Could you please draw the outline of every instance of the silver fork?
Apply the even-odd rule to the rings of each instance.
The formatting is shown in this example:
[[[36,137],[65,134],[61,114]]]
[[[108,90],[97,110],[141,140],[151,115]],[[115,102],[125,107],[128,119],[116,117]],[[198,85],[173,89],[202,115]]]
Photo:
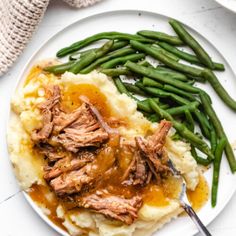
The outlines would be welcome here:
[[[199,218],[196,213],[191,206],[191,204],[188,199],[186,191],[186,184],[185,180],[181,175],[179,171],[174,167],[174,165],[170,159],[168,163],[168,164],[171,170],[176,177],[181,179],[182,183],[182,187],[179,199],[181,206],[190,217],[197,227],[200,233],[205,236],[211,236],[210,232],[207,229],[204,225]]]

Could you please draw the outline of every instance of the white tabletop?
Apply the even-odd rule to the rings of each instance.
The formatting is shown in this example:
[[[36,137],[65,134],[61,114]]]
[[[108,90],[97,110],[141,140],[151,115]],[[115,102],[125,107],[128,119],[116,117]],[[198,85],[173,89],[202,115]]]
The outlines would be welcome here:
[[[127,9],[149,10],[176,18],[190,25],[210,40],[223,54],[233,68],[236,68],[236,55],[235,51],[236,33],[236,15],[223,8],[211,0],[114,0],[105,0],[89,8],[77,10],[69,7],[60,0],[51,0],[50,4],[43,20],[24,52],[7,74],[0,78],[0,93],[1,97],[0,104],[0,131],[5,133],[7,115],[9,108],[10,95],[12,94],[17,78],[21,70],[29,58],[40,45],[57,32],[66,26],[79,19],[100,12],[112,10]],[[17,193],[19,189],[13,173],[10,162],[8,158],[5,139],[0,139],[0,225],[0,236],[54,236],[58,235],[55,231],[49,228],[30,207],[21,193]],[[236,216],[236,194],[228,205],[218,217],[210,224],[209,228],[213,236],[231,236],[236,235],[236,226],[235,222]],[[14,194],[14,196],[6,201],[6,199]]]

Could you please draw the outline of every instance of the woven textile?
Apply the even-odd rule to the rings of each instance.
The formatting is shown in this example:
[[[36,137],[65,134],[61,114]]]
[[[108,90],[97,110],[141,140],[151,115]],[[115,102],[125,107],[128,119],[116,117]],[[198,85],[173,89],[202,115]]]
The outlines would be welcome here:
[[[8,70],[21,53],[41,20],[48,5],[49,0],[0,0],[0,76]],[[63,0],[67,2],[70,6],[80,8],[89,6],[100,0]]]

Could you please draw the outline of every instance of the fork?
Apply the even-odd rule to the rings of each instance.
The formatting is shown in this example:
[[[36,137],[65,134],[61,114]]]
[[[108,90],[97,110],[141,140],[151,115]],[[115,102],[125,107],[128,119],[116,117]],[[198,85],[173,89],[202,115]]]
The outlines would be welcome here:
[[[180,204],[181,206],[190,217],[197,227],[200,233],[205,236],[211,236],[210,232],[207,229],[201,221],[199,217],[198,217],[196,213],[191,206],[191,204],[188,199],[186,191],[186,184],[185,180],[180,173],[175,167],[172,161],[169,158],[168,164],[171,170],[175,177],[180,178],[182,181],[182,187],[181,192],[179,198]]]

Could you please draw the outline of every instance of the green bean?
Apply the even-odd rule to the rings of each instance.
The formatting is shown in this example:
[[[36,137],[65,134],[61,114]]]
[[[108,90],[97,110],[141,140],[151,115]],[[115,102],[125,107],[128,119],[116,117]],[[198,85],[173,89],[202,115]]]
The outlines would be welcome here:
[[[160,101],[158,97],[153,97],[152,100],[160,105],[165,105],[167,104],[160,103]],[[149,104],[149,99],[146,99],[148,102]]]
[[[112,77],[114,77],[122,75],[131,75],[132,73],[126,68],[112,68],[110,69],[101,69],[100,72]]]
[[[137,104],[137,108],[142,111],[144,111],[148,113],[153,113],[153,112],[149,104],[149,101],[148,100],[144,100],[142,101],[138,101]]]
[[[209,123],[208,125],[206,118],[205,120],[205,115],[198,110],[196,110],[193,112],[195,116],[198,121],[201,131],[204,136],[209,139],[210,138],[210,134]]]
[[[203,90],[199,88],[200,93],[204,93],[207,98],[209,103],[212,104],[212,100],[210,96],[207,94],[209,93],[207,93]],[[210,126],[209,125],[209,127],[210,127]]]
[[[105,69],[112,68],[120,64],[123,64],[127,62],[128,61],[133,61],[135,62],[141,59],[145,58],[145,54],[141,53],[134,53],[136,54],[131,54],[126,56],[115,58],[101,65],[102,68]]]
[[[96,50],[100,49],[98,48],[94,48],[96,49],[91,49],[85,50],[79,53],[78,55],[81,55],[77,58],[74,59],[78,59],[82,57],[87,55],[88,54],[93,51],[96,52]],[[73,59],[73,55],[74,55],[76,54],[71,54],[69,58],[69,59]],[[76,53],[78,53],[77,51]]]
[[[100,58],[99,58],[91,64],[87,66],[87,67],[80,71],[82,72],[79,73],[85,74],[90,72],[95,69],[100,65],[104,63],[113,59],[114,59],[125,56],[136,52],[133,49],[129,48],[123,48],[115,51],[111,52],[108,54]]]
[[[149,100],[151,108],[162,118],[163,118],[172,122],[173,126],[180,135],[187,140],[201,151],[207,155],[209,160],[213,159],[214,158],[209,147],[208,146],[204,141],[192,132],[189,130],[188,130],[186,126],[175,120],[174,119],[170,114],[162,109],[151,99]]]
[[[140,80],[139,80],[135,82],[135,86],[139,88],[140,90],[144,91],[148,94],[150,95],[157,96],[157,93],[156,92],[148,91],[147,87],[145,86],[144,85]],[[158,100],[159,98],[161,96],[158,96]]]
[[[190,103],[190,101],[184,98],[179,96],[179,95],[169,92],[165,91],[162,89],[152,87],[144,86],[145,85],[139,82],[136,82],[135,85],[136,85],[141,89],[142,89],[148,93],[155,96],[162,98],[170,98],[177,103],[181,105],[186,105]]]
[[[197,78],[192,76],[186,75],[180,72],[169,68],[163,65],[159,65],[156,67],[155,68],[158,72],[163,74],[164,75],[170,76],[174,79],[182,81],[187,83],[191,85],[193,85],[196,81],[194,80],[199,80],[197,81],[201,82],[203,81],[201,80],[207,81],[203,78]],[[199,81],[200,79],[201,81]]]
[[[170,106],[167,104],[163,104],[159,103],[160,108],[164,110],[168,109]]]
[[[215,207],[216,205],[217,200],[217,196],[219,180],[220,170],[220,166],[222,158],[223,150],[224,152],[225,146],[227,141],[225,137],[222,137],[218,144],[216,148],[215,154],[215,158],[213,164],[213,171],[212,188],[211,201],[212,207]]]
[[[130,97],[134,98],[129,92],[126,88],[122,82],[120,78],[116,77],[114,78],[113,79],[113,80],[117,88],[120,93],[123,93]]]
[[[214,70],[222,71],[226,71],[225,70],[224,64],[215,62],[213,62],[214,68]]]
[[[69,69],[69,71],[75,74],[79,73],[80,71],[81,70],[88,65],[93,61],[96,60],[97,56],[96,57],[96,52],[92,51],[92,52],[82,58],[78,61],[76,61],[74,65]]]
[[[193,86],[194,85],[196,81],[194,80],[190,80],[186,82],[188,84]]]
[[[195,135],[196,135],[201,139],[203,140],[203,137],[200,133],[196,132]]]
[[[189,103],[189,101],[175,94],[167,92],[163,90],[156,88],[150,87],[146,87],[144,88],[143,88],[146,92],[152,95],[162,98],[170,98],[174,101],[178,103],[178,104],[185,105]],[[140,88],[140,85],[136,83],[138,87],[139,86]]]
[[[72,54],[69,56],[69,60],[76,60],[84,56],[88,53],[94,50],[96,50],[99,48],[93,48],[91,49],[90,49],[83,51],[76,52]],[[113,51],[124,47],[128,45],[130,43],[127,41],[116,41],[110,49],[110,51]]]
[[[157,73],[164,75],[162,76],[167,76],[173,79],[183,81],[181,82],[185,82],[190,81],[187,79],[189,78],[182,74],[183,75],[181,75],[177,73],[169,72],[164,70],[160,70],[159,67],[156,67],[155,70],[159,72]]]
[[[210,121],[214,127],[218,137],[221,138],[226,137],[226,142],[225,151],[228,162],[232,172],[233,174],[236,170],[236,162],[234,154],[232,148],[226,135],[224,131],[223,127],[214,110],[209,102],[207,97],[205,93],[203,91],[201,94],[200,92],[200,97],[204,110],[205,114],[206,113],[210,119]]]
[[[111,51],[115,51],[116,50],[124,47],[128,45],[129,43],[129,41],[115,41],[112,47],[111,46]]]
[[[185,113],[186,110],[191,112],[195,110],[199,106],[199,102],[195,101],[196,102],[189,103],[189,104],[177,107],[170,108],[165,111],[167,112],[171,115],[173,116],[174,115],[179,115]]]
[[[138,65],[132,62],[128,61],[129,62],[126,62],[125,66],[132,71],[138,74],[140,74],[144,76],[152,78],[162,83],[164,83],[169,84],[186,91],[193,93],[199,93],[200,90],[197,88],[185,83],[181,81],[175,80],[168,76],[166,76],[160,73],[154,69],[153,68],[149,68]]]
[[[176,94],[181,95],[187,98],[191,101],[195,101],[196,100],[194,96],[191,94],[177,88],[170,85],[165,85],[163,86],[163,90],[164,90],[175,93]]]
[[[153,111],[150,106],[149,101],[148,99],[143,100],[141,101],[136,98],[130,94],[126,87],[125,88],[125,83],[124,83],[119,79],[121,78],[113,78],[113,80],[117,88],[120,93],[123,93],[135,100],[137,102],[137,106],[138,110],[142,111],[142,113],[146,113],[148,114],[153,113]],[[153,98],[153,101],[157,103],[159,103],[159,99],[157,98]],[[154,122],[153,120],[152,122]]]
[[[155,40],[151,40],[138,35],[134,35],[125,33],[115,32],[102,32],[88,37],[82,40],[78,41],[67,47],[60,49],[57,53],[57,57],[63,57],[78,50],[87,46],[96,41],[103,40],[101,39],[118,40],[135,40],[140,41],[146,43],[153,43],[154,41]]]
[[[236,102],[228,93],[220,83],[219,81],[213,72],[207,69],[204,69],[202,73],[203,77],[207,79],[218,95],[227,106],[236,111]]]
[[[172,27],[177,34],[183,42],[187,44],[195,53],[196,55],[202,63],[206,66],[211,69],[214,69],[214,66],[212,61],[210,57],[207,53],[197,41],[191,35],[183,26],[181,23],[173,19],[172,18],[169,22]]]
[[[83,57],[73,65],[73,66],[69,71],[75,74],[79,73],[81,70],[97,59],[103,56],[104,55],[109,51],[112,46],[114,42],[115,41],[111,40],[107,42],[101,47],[94,52],[95,51],[90,52],[90,53]]]
[[[164,54],[157,50],[154,50],[150,47],[144,44],[137,41],[131,40],[130,43],[132,47],[140,51],[142,51],[146,53],[151,56],[160,61],[169,67],[178,71],[198,77],[201,77],[201,70],[197,68],[183,64],[177,62],[164,55]]]
[[[202,118],[202,120],[205,126],[210,130],[211,130],[211,126],[207,117],[206,114],[201,111],[200,111]],[[209,103],[211,103],[210,100]],[[209,96],[208,93],[207,95]]]
[[[164,65],[158,65],[156,68],[157,70],[164,71],[176,74],[176,73],[182,75],[186,76],[180,72],[179,72]]]
[[[147,117],[147,119],[153,123],[155,122],[159,122],[160,120],[160,116],[159,118],[157,114],[153,114]]]
[[[113,79],[117,88],[120,93],[123,93],[135,100],[137,102],[137,106],[138,110],[139,110],[143,111],[141,112],[152,113],[152,109],[150,107],[149,102],[145,100],[141,101],[140,101],[131,95],[127,89],[124,85],[124,84],[119,78],[115,78]]]
[[[171,139],[175,141],[177,141],[181,140],[181,138],[179,134],[177,133],[175,133],[175,134],[171,136]]]
[[[146,96],[146,93],[138,87],[133,84],[129,83],[123,83],[128,91],[130,92],[144,96]]]
[[[148,61],[144,60],[141,61],[137,63],[139,64],[139,65],[148,67],[152,67],[152,66]]]
[[[88,54],[92,52],[93,50],[94,52],[99,48],[94,48],[90,49],[82,51],[76,52],[72,54],[69,56],[69,60],[71,61],[79,59]]]
[[[180,58],[173,54],[162,48],[157,45],[153,44],[153,45],[149,47],[152,48],[150,49],[157,50],[163,54],[167,57],[177,62],[181,59]]]
[[[70,61],[70,62],[65,63],[53,66],[51,66],[43,68],[43,70],[54,74],[62,74],[66,71],[70,71],[69,70],[75,63],[74,61]]]
[[[142,111],[149,113],[152,113],[152,109],[150,108],[149,101],[147,100],[140,101],[130,94],[129,92],[122,81],[121,80],[120,78],[116,77],[117,78],[113,78],[113,80],[117,88],[120,93],[123,93],[135,100],[137,103],[137,108]],[[159,99],[155,99],[155,102],[159,102]]]
[[[192,79],[193,80],[201,83],[205,83],[206,81],[207,80],[203,77],[198,77],[187,74],[188,75],[186,75],[188,79]]]
[[[203,158],[198,155],[195,149],[194,145],[191,145],[191,153],[194,158],[198,164],[200,164],[204,166],[208,166],[212,161],[211,159],[207,158]]]
[[[145,77],[144,77],[142,82],[144,86],[149,87],[155,87],[160,88],[166,91],[175,93],[176,94],[184,96],[188,98],[192,101],[195,101],[196,100],[192,94],[185,92],[177,88],[170,85],[163,85],[149,78]]]
[[[199,60],[196,56],[189,53],[183,51],[167,43],[163,42],[159,42],[158,45],[162,47],[162,48],[175,55],[184,60],[193,64],[200,65],[200,66],[204,66]],[[220,63],[213,62],[214,68],[214,70],[218,70],[223,71],[225,70],[224,65]]]
[[[163,88],[163,85],[158,82],[147,77],[143,77],[143,78],[142,82],[144,86],[151,87]]]
[[[145,92],[147,92],[146,88],[140,80],[138,81],[136,81],[134,85],[137,87],[141,90]],[[155,101],[159,103],[159,98],[153,98]]]
[[[174,79],[180,80],[185,82],[189,81],[188,77],[185,75],[181,73],[171,69],[161,66],[157,66],[155,69],[160,73],[162,73],[166,75],[172,76],[173,80]]]
[[[156,96],[164,98],[167,97],[171,98],[171,99],[179,104],[188,106],[189,102],[188,100],[184,98],[179,96],[180,95],[175,94],[176,90],[171,92],[175,92],[173,93],[172,93],[164,91],[164,90],[165,85],[162,90],[150,87],[141,87],[144,90],[148,93],[149,93]],[[197,120],[198,120],[201,130],[205,137],[209,138],[210,136],[209,128],[209,124],[205,118],[204,114],[203,114],[196,108],[194,109],[192,109],[192,111],[195,115]],[[147,85],[147,80],[145,80],[145,81]],[[140,85],[141,84],[136,85],[140,87]]]
[[[141,89],[145,91],[146,88],[140,80],[139,80],[135,82],[135,85]]]
[[[183,113],[185,113],[186,121],[187,124],[186,125],[189,130],[193,132],[194,132],[194,126],[195,126],[193,118],[190,111],[188,110],[187,110]]]
[[[110,40],[105,43],[99,48],[95,51],[96,53],[97,58],[99,58],[103,56],[110,51],[110,50],[114,44],[114,40]]]
[[[146,100],[138,101],[137,102],[137,106],[139,110],[149,113],[153,113],[153,111],[150,106],[149,101],[148,99],[144,99]],[[162,104],[160,103],[158,98],[152,98],[158,105],[159,103],[160,108],[163,109],[168,109],[169,107],[169,105],[167,104]]]
[[[211,123],[210,134],[210,140],[212,153],[216,153],[215,152],[217,145],[217,137],[215,129]]]
[[[151,109],[148,101],[146,102],[145,100],[141,101],[140,101],[130,94],[129,92],[123,83],[120,78],[116,77],[117,78],[113,78],[113,80],[117,88],[120,93],[123,93],[135,100],[137,103],[137,108],[142,111],[149,113],[152,113],[152,109]]]
[[[169,35],[161,32],[145,30],[144,30],[137,32],[138,34],[148,38],[154,39],[160,41],[166,42],[171,44],[174,45],[180,46],[183,45],[183,41],[178,37]]]

